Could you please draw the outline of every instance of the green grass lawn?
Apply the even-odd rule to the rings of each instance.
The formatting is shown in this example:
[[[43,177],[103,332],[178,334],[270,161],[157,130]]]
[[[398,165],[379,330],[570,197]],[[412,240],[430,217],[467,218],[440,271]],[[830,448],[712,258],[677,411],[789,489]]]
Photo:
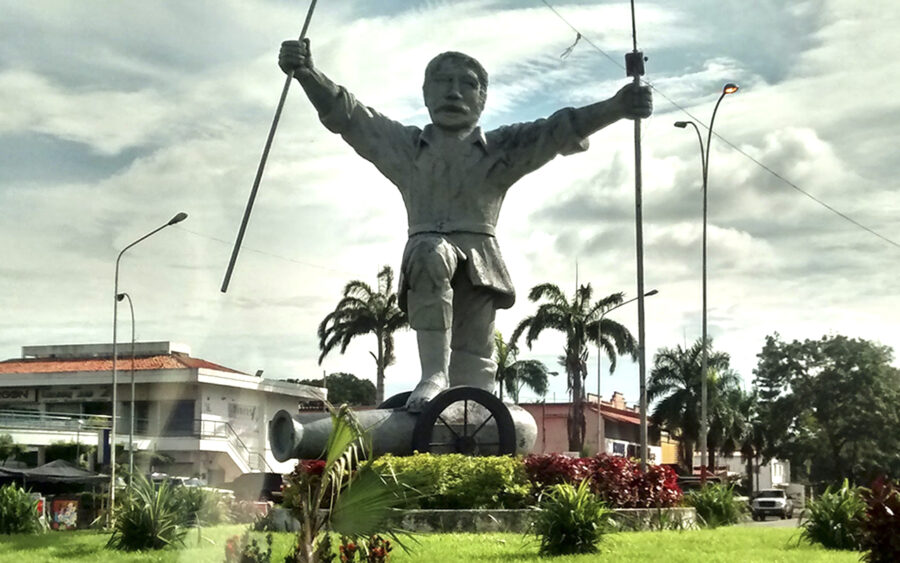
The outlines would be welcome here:
[[[604,541],[599,554],[551,558],[555,562],[649,562],[660,561],[665,563],[696,562],[859,562],[859,553],[846,551],[830,551],[798,542],[798,530],[787,528],[726,527],[714,530],[626,533],[609,534]],[[68,563],[151,562],[221,563],[224,558],[224,542],[229,536],[243,532],[246,526],[232,525],[204,529],[199,545],[197,530],[192,530],[186,538],[186,549],[151,552],[127,553],[110,551],[104,548],[109,534],[93,532],[52,532],[37,536],[0,536],[0,563],[33,563],[64,560]],[[517,534],[424,534],[409,542],[412,552],[406,553],[397,547],[392,554],[391,562],[483,562],[540,561],[537,541]],[[293,535],[285,533],[274,534],[273,563],[280,563],[292,545]],[[264,534],[254,533],[261,540]]]

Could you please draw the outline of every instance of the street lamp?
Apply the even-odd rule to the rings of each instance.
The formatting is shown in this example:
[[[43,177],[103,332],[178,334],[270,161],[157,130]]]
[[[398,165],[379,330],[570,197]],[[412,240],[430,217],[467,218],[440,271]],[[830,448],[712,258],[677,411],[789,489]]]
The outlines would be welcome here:
[[[112,413],[110,458],[111,462],[110,473],[110,502],[108,516],[108,523],[112,523],[114,519],[115,495],[115,466],[116,454],[115,450],[116,438],[117,403],[117,357],[118,353],[117,342],[117,315],[119,298],[118,283],[120,262],[123,255],[127,250],[163,229],[169,226],[179,223],[187,218],[187,213],[180,212],[165,224],[136,240],[127,246],[118,254],[115,267],[114,300],[113,339],[112,362]]]
[[[117,295],[117,301],[120,302],[127,297],[131,318],[131,351],[130,404],[130,408],[129,447],[129,487],[131,487],[133,480],[134,463],[133,448],[134,426],[135,404],[135,320],[132,299],[128,293],[123,292]]]
[[[693,126],[697,134],[700,145],[701,156],[703,201],[702,210],[702,330],[701,371],[701,414],[700,427],[701,465],[701,483],[705,484],[706,478],[707,454],[707,434],[708,430],[707,413],[707,375],[708,367],[707,332],[707,195],[710,148],[715,116],[721,102],[726,95],[737,92],[738,86],[733,83],[726,83],[715,105],[710,122],[705,150],[699,129],[693,121],[680,121],[673,124],[679,128],[684,128],[688,125]]]
[[[598,405],[598,429],[597,454],[603,453],[604,435],[604,422],[601,410],[602,397],[601,390],[601,369],[602,351],[601,347],[602,339],[602,323],[605,316],[610,312],[623,306],[639,299],[639,297],[635,297],[602,312],[599,319],[598,324],[597,346],[598,348],[597,367],[598,373],[597,389]],[[658,289],[654,289],[645,293],[644,297],[652,296],[658,293]]]

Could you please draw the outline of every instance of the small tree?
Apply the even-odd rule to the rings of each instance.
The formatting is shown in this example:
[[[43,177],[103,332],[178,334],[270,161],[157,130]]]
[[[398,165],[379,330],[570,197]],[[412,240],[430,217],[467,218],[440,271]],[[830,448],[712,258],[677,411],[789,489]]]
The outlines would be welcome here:
[[[5,465],[6,461],[10,458],[14,459],[24,454],[25,452],[25,448],[19,444],[15,443],[11,435],[7,434],[0,434],[0,465]]]
[[[350,373],[339,372],[330,374],[325,379],[325,386],[328,392],[328,401],[333,404],[347,404],[351,406],[360,406],[376,404],[376,389],[374,384],[367,379],[361,379]],[[299,381],[300,384],[322,387],[322,380],[303,379]]]
[[[358,546],[361,538],[367,538],[377,533],[386,533],[396,539],[395,529],[386,520],[390,510],[402,502],[396,480],[384,478],[374,467],[369,441],[351,410],[345,405],[331,411],[332,430],[321,460],[300,460],[288,480],[288,486],[285,492],[285,504],[290,506],[300,525],[295,548],[285,561],[296,563],[318,563],[332,559],[329,531],[354,540]]]

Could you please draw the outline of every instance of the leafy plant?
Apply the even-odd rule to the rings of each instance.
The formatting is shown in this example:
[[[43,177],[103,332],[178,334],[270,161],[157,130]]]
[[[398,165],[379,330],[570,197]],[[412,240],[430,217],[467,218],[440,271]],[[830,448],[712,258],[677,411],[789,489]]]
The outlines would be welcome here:
[[[528,455],[524,460],[525,471],[534,488],[539,491],[557,483],[576,484],[586,478],[590,480],[593,492],[601,497],[608,506],[618,508],[654,508],[675,506],[681,501],[682,493],[677,484],[677,477],[673,470],[665,466],[648,466],[647,471],[641,471],[640,466],[631,459],[603,454],[590,458],[571,458],[557,454]]]
[[[231,518],[229,505],[223,495],[214,491],[200,487],[190,487],[183,486],[173,489],[180,505],[179,511],[183,518],[184,525],[189,526],[201,525],[205,526],[229,522]]]
[[[128,491],[116,513],[113,533],[106,546],[118,550],[131,551],[153,549],[182,545],[187,529],[185,525],[186,518],[182,511],[182,504],[177,494],[169,483],[165,481],[156,486],[141,474],[135,474],[132,486]]]
[[[886,563],[900,561],[900,489],[891,481],[881,477],[875,481],[871,488],[862,490],[862,496],[867,505],[866,516],[863,526],[862,548],[868,551],[863,558],[870,563]]]
[[[20,444],[16,444],[10,434],[0,434],[0,465],[4,465],[6,461],[10,458],[16,459],[25,453],[25,447]]]
[[[597,545],[606,531],[610,528],[609,511],[601,499],[592,493],[588,481],[584,480],[577,487],[567,483],[552,485],[541,499],[532,526],[532,533],[540,538],[540,554],[545,555],[592,553],[597,550]]]
[[[801,522],[802,532],[800,537],[812,543],[818,543],[829,549],[857,550],[861,548],[866,504],[862,497],[858,488],[850,486],[848,480],[844,479],[842,486],[834,492],[830,487],[817,499],[808,503]]]
[[[746,510],[745,504],[735,499],[733,491],[733,485],[727,485],[716,483],[704,485],[701,489],[688,493],[685,497],[686,504],[694,507],[703,525],[710,528],[714,528],[725,525],[733,525],[741,520]]]
[[[237,535],[233,536],[226,541],[225,548],[225,563],[270,563],[271,557],[273,539],[271,533],[266,535],[266,540],[267,548],[264,552],[256,539],[251,539],[249,530],[242,535]]]
[[[559,454],[531,454],[524,458],[523,463],[526,474],[529,480],[536,489],[541,490],[555,484],[566,483],[578,483],[592,475],[593,469],[587,458],[575,458]]]
[[[37,508],[38,501],[32,498],[28,492],[14,484],[10,484],[0,487],[0,534],[32,534],[42,531]]]
[[[375,461],[374,467],[386,475],[394,474],[398,481],[417,493],[406,497],[403,507],[410,508],[470,509],[481,508],[520,508],[529,504],[530,487],[521,460],[507,456],[489,457],[476,457],[453,454],[438,455],[427,453],[419,453],[408,457],[384,456]]]
[[[339,555],[341,563],[349,563],[358,561],[368,563],[383,563],[389,560],[392,549],[391,541],[376,534],[370,537],[366,542],[365,546],[361,546],[349,538],[344,537],[339,548]]]
[[[387,521],[391,509],[399,504],[401,498],[398,492],[399,484],[389,475],[384,475],[373,467],[373,461],[369,455],[371,449],[367,437],[350,409],[343,406],[331,412],[332,429],[324,453],[324,460],[300,461],[288,480],[293,513],[300,523],[296,546],[287,561],[303,563],[318,563],[332,559],[329,531],[354,539],[369,537],[378,532],[386,532],[396,540],[396,530]]]

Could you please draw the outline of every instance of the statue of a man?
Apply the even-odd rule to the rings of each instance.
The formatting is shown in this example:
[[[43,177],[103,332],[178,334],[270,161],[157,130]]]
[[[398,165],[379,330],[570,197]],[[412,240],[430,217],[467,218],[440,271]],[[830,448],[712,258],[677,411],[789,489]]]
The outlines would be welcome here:
[[[484,133],[477,124],[486,100],[488,77],[480,62],[459,52],[444,52],[433,59],[425,69],[423,95],[432,123],[423,129],[398,123],[357,101],[345,88],[338,86],[313,65],[308,40],[283,42],[278,64],[286,74],[292,71],[318,113],[320,120],[398,187],[407,210],[409,238],[402,259],[399,284],[400,306],[407,312],[410,325],[416,332],[422,374],[406,405],[414,413],[447,386],[466,385],[493,391],[496,366],[492,359],[495,310],[512,307],[516,296],[494,234],[505,192],[519,179],[557,156],[587,150],[587,136],[623,118],[645,118],[653,111],[649,88],[626,85],[611,98],[580,108],[564,108],[545,119],[501,127]]]

